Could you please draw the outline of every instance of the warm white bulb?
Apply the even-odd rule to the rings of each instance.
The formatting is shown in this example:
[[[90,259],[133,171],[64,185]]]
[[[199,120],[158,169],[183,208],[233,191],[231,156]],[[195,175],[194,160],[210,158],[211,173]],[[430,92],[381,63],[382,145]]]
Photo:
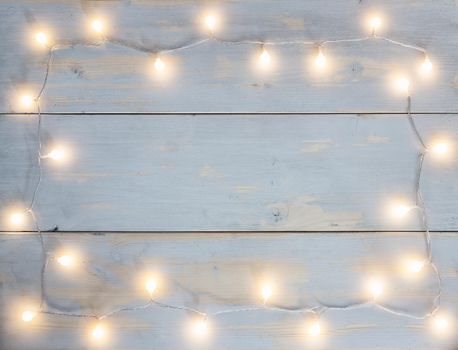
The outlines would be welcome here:
[[[37,32],[35,35],[35,40],[40,44],[46,44],[47,40],[47,37],[45,33],[41,32]]]
[[[103,338],[105,335],[105,330],[102,325],[98,325],[93,329],[92,334],[93,338],[98,339],[98,340]]]
[[[24,311],[21,316],[23,321],[26,322],[31,322],[33,320],[36,315],[37,314],[31,311]]]
[[[316,336],[320,335],[321,331],[321,327],[319,322],[317,321],[316,321],[309,327],[308,331],[309,335],[316,337]]]
[[[155,70],[158,72],[163,72],[165,69],[165,64],[161,58],[159,57],[158,56],[155,60],[154,65]]]
[[[410,83],[408,79],[404,77],[402,77],[397,80],[397,86],[400,92],[407,94],[409,93],[409,89]]]
[[[216,21],[217,23],[216,17],[212,15],[209,15],[205,17],[205,24],[207,28],[211,31],[215,31],[214,30],[216,26]]]
[[[65,156],[65,152],[61,149],[53,149],[48,153],[46,157],[58,161],[58,160],[62,160]]]
[[[23,213],[17,212],[10,215],[10,221],[13,225],[17,226],[22,224],[25,218]]]
[[[424,265],[424,261],[418,260],[410,260],[406,262],[406,268],[408,272],[416,274],[420,272],[423,269]]]
[[[25,107],[29,107],[32,106],[33,102],[34,102],[34,98],[32,96],[28,95],[23,95],[21,98],[21,102]]]
[[[433,325],[435,330],[439,333],[443,333],[447,331],[449,327],[449,321],[446,317],[442,316],[435,316],[433,319]]]
[[[440,142],[433,144],[431,148],[432,152],[436,154],[437,155],[442,156],[446,154],[448,152],[449,148],[447,143],[443,142]]]
[[[402,203],[395,203],[397,204],[393,204],[391,208],[391,212],[392,216],[399,219],[405,217],[412,208],[412,207]]]
[[[318,69],[323,69],[326,64],[326,58],[324,54],[320,51],[319,51],[315,59],[315,64]]]
[[[68,255],[62,255],[57,258],[57,262],[61,265],[65,267],[71,267],[74,263],[74,259],[72,256]]]
[[[92,21],[91,25],[94,31],[101,33],[103,30],[103,22],[101,20],[97,19]]]
[[[198,320],[194,323],[193,328],[193,332],[195,336],[201,338],[207,335],[208,331],[208,325],[207,320],[203,319],[202,320]]]
[[[273,293],[273,289],[271,284],[265,284],[262,286],[261,293],[262,297],[264,302],[266,302],[272,297]]]
[[[157,281],[155,279],[151,278],[147,280],[145,284],[145,288],[148,292],[149,294],[153,294],[157,287]]]
[[[263,48],[261,53],[259,57],[261,63],[265,66],[269,64],[271,60],[270,54],[268,52],[265,48]]]
[[[380,26],[382,22],[380,18],[378,17],[374,17],[370,19],[370,25],[372,29],[373,32],[375,33],[375,32]]]
[[[426,73],[427,73],[431,72],[432,68],[432,63],[428,56],[426,56],[423,62],[421,67],[423,72]]]
[[[369,286],[369,290],[371,295],[374,300],[380,297],[383,293],[384,289],[384,285],[382,281],[374,279],[375,280],[371,280]]]

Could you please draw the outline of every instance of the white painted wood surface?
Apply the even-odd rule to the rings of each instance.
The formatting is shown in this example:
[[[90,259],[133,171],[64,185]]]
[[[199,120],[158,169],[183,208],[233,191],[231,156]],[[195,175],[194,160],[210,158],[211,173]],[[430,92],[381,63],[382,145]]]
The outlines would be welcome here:
[[[42,259],[38,236],[9,234],[5,218],[9,207],[29,201],[37,179],[36,154],[36,116],[18,114],[17,96],[25,90],[39,91],[46,69],[46,52],[33,46],[30,40],[36,28],[43,27],[57,40],[88,39],[87,21],[94,15],[104,15],[112,41],[96,47],[77,46],[55,52],[41,103],[43,111],[57,114],[43,116],[43,142],[45,149],[62,143],[72,155],[70,161],[61,167],[46,161],[35,210],[42,230],[83,231],[46,233],[46,246],[51,255],[69,246],[81,254],[83,269],[65,274],[51,262],[46,274],[47,303],[50,310],[102,314],[119,307],[142,304],[145,297],[137,287],[136,275],[149,268],[162,272],[164,283],[160,299],[173,304],[191,306],[207,312],[258,304],[256,283],[264,274],[272,277],[279,287],[274,303],[285,306],[324,303],[343,305],[361,300],[362,281],[375,272],[387,276],[388,295],[383,305],[418,314],[428,311],[437,288],[429,267],[419,281],[406,280],[398,273],[399,259],[410,253],[424,253],[422,233],[382,232],[390,230],[420,230],[415,212],[401,223],[387,219],[385,209],[393,195],[414,201],[414,182],[419,149],[405,116],[385,112],[405,112],[406,100],[391,89],[392,74],[405,73],[411,78],[412,106],[420,132],[428,143],[439,135],[458,146],[458,41],[457,1],[346,1],[342,0],[290,1],[261,0],[204,2],[200,1],[2,1],[0,5],[0,230],[4,231],[0,238],[0,349],[87,349],[93,346],[88,338],[89,320],[42,315],[26,328],[17,320],[21,306],[37,302]],[[207,344],[195,344],[184,335],[190,314],[155,309],[123,313],[109,319],[113,338],[107,349],[172,349],[215,348],[236,350],[267,349],[456,349],[457,338],[439,339],[431,336],[428,323],[389,315],[375,308],[325,313],[324,344],[310,343],[303,334],[306,317],[266,312],[233,315],[212,320],[212,337]],[[278,66],[270,75],[262,75],[251,68],[258,46],[224,45],[214,42],[164,57],[173,72],[168,80],[159,80],[153,75],[151,56],[131,47],[176,47],[204,37],[198,19],[207,9],[217,9],[224,23],[218,36],[230,40],[324,40],[367,36],[366,15],[375,9],[385,17],[381,35],[427,49],[435,68],[431,79],[421,79],[417,70],[422,55],[381,41],[328,45],[323,48],[333,69],[319,77],[307,66],[314,48],[292,45],[270,48]],[[458,315],[457,152],[445,163],[426,157],[422,183],[431,230],[442,231],[433,233],[433,255],[443,278],[443,306],[452,314]],[[196,233],[208,230],[251,233]],[[217,115],[213,112],[248,112],[244,114]],[[264,232],[299,230],[313,233]],[[113,114],[81,115],[81,111]],[[259,112],[280,113],[261,116]]]
[[[44,176],[35,207],[42,229],[114,231],[145,230],[281,230],[420,230],[417,212],[412,212],[406,220],[397,221],[386,215],[388,205],[400,196],[414,204],[415,198],[414,188],[419,149],[405,115],[355,115],[258,116],[246,115],[214,116],[170,116],[123,116],[78,115],[74,116],[44,116],[42,129],[44,154],[55,145],[64,144],[70,154],[69,164],[57,165],[49,160],[43,160]],[[2,175],[0,195],[5,209],[30,199],[38,174],[35,160],[36,144],[36,117],[14,115],[1,117],[0,137],[6,146],[0,150]],[[458,189],[457,182],[458,162],[455,153],[444,162],[428,155],[424,167],[422,184],[432,230],[453,230],[458,226],[457,207]],[[438,135],[446,136],[452,144],[458,145],[458,115],[421,115],[415,117],[420,131],[428,142]]]
[[[121,307],[144,304],[146,296],[138,286],[138,277],[147,270],[158,271],[163,277],[157,300],[172,304],[198,308],[205,312],[259,305],[259,282],[267,277],[274,281],[276,289],[271,303],[292,308],[305,305],[318,306],[317,299],[326,304],[341,305],[365,300],[363,289],[365,280],[376,272],[386,278],[386,297],[381,300],[384,305],[419,315],[429,310],[437,286],[432,271],[427,266],[421,278],[410,280],[399,271],[400,263],[406,253],[423,254],[423,236],[419,233],[374,233],[328,234],[320,233],[300,234],[282,233],[272,234],[260,232],[249,234],[197,234],[193,233],[123,234],[86,234],[56,233],[45,236],[51,254],[70,247],[80,255],[83,268],[64,272],[52,261],[48,266],[46,281],[46,296],[51,310],[63,310],[67,312],[104,314]],[[146,310],[121,313],[105,321],[111,327],[112,341],[106,347],[110,349],[188,349],[197,348],[244,349],[300,349],[317,348],[303,332],[310,317],[265,311],[221,316],[210,319],[212,337],[208,344],[200,344],[186,337],[186,328],[193,315],[180,311],[153,308]],[[2,279],[2,335],[0,342],[2,349],[87,349],[90,345],[87,336],[92,324],[91,320],[42,315],[25,329],[23,323],[17,322],[18,312],[27,299],[32,306],[38,297],[41,251],[37,236],[2,235],[0,275]],[[323,315],[325,349],[405,349],[412,347],[419,350],[452,349],[456,338],[442,339],[431,336],[428,322],[397,317],[370,307],[351,311],[329,311]],[[458,279],[457,233],[433,233],[434,256],[442,274],[444,290],[442,300],[445,309],[456,312]]]
[[[108,43],[99,47],[77,47],[56,51],[43,101],[46,111],[65,112],[97,111],[101,112],[176,111],[192,112],[219,111],[320,112],[405,111],[405,101],[393,91],[390,80],[393,74],[403,73],[410,76],[414,112],[458,111],[457,86],[458,36],[456,32],[458,17],[455,1],[349,1],[345,0],[281,1],[272,0],[203,2],[187,1],[54,1],[48,2],[4,1],[0,4],[0,20],[2,63],[0,67],[0,84],[1,112],[21,111],[14,103],[15,96],[25,87],[37,92],[44,76],[47,50],[39,50],[33,44],[33,34],[36,28],[46,28],[55,40],[88,39],[89,18],[102,15],[106,20],[108,33],[118,44]],[[366,36],[369,32],[366,24],[368,15],[374,11],[381,13],[384,19],[380,34],[406,43],[423,47],[429,52],[434,65],[434,78],[425,80],[419,77],[417,69],[423,58],[420,53],[379,41],[327,45],[323,48],[333,69],[323,76],[318,76],[307,66],[314,48],[289,45],[273,48],[271,53],[277,61],[277,68],[268,75],[260,75],[253,68],[253,57],[258,54],[259,47],[250,45],[223,45],[214,42],[170,55],[171,77],[166,82],[155,79],[150,55],[122,45],[138,47],[171,48],[185,44],[206,36],[201,27],[202,14],[215,8],[223,21],[218,36],[230,40],[250,39],[272,41],[305,40],[318,41]]]

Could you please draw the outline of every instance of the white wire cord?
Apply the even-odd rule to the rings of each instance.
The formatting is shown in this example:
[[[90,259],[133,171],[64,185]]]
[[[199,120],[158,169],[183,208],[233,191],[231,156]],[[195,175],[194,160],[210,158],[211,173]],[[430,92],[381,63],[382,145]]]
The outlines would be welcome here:
[[[411,113],[411,97],[407,101],[407,114],[409,123],[418,141],[422,147],[417,168],[415,187],[416,195],[416,204],[421,216],[421,221],[423,226],[427,259],[437,278],[437,293],[433,299],[431,310],[424,314],[419,315],[389,308],[372,300],[359,302],[341,306],[325,304],[317,300],[318,306],[302,306],[295,308],[289,308],[282,306],[265,304],[246,307],[230,308],[211,313],[206,313],[195,308],[164,303],[153,299],[142,305],[121,307],[103,315],[72,313],[61,311],[48,310],[45,277],[47,267],[52,257],[46,248],[46,244],[37,218],[34,211],[37,196],[43,176],[42,159],[42,139],[41,135],[42,119],[40,104],[40,100],[45,90],[50,72],[54,51],[80,46],[99,46],[106,42],[130,48],[141,52],[153,54],[173,53],[194,48],[212,41],[227,45],[259,45],[264,46],[287,45],[313,45],[318,46],[341,43],[363,42],[370,40],[380,40],[409,49],[426,54],[425,49],[383,37],[376,36],[374,32],[372,36],[359,38],[328,40],[320,42],[296,40],[292,41],[266,41],[250,40],[232,41],[218,38],[212,35],[207,38],[201,39],[172,48],[150,48],[137,43],[104,36],[98,41],[75,40],[63,41],[50,46],[48,56],[45,75],[39,92],[35,99],[37,114],[37,163],[39,171],[37,182],[27,210],[30,214],[40,241],[42,252],[41,284],[39,313],[50,315],[83,318],[92,318],[101,320],[122,312],[143,310],[156,307],[172,310],[189,312],[206,319],[236,313],[243,313],[263,311],[270,311],[286,313],[312,314],[317,317],[329,311],[340,311],[374,307],[394,315],[418,320],[422,320],[435,314],[440,306],[440,299],[442,291],[442,280],[437,267],[434,263],[432,257],[431,236],[429,230],[425,205],[421,190],[421,177],[424,160],[428,150],[417,128]]]

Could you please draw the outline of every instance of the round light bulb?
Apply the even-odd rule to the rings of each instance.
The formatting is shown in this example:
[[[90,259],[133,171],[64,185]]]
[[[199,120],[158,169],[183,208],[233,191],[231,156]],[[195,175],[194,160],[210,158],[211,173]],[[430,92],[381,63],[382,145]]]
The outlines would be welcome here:
[[[400,92],[407,94],[409,93],[409,89],[410,83],[408,79],[404,77],[402,77],[397,80],[397,86]]]
[[[33,320],[36,315],[37,314],[31,311],[24,311],[21,316],[23,321],[26,322],[31,322]]]
[[[40,44],[46,44],[47,40],[47,37],[45,33],[43,32],[37,32],[35,35],[35,40]]]
[[[32,96],[28,95],[23,95],[21,98],[21,102],[25,107],[29,107],[32,106],[33,102],[34,102],[34,98]]]
[[[428,56],[426,56],[423,62],[421,67],[423,72],[426,73],[430,73],[432,69],[432,63]]]
[[[449,326],[449,321],[446,317],[442,316],[435,316],[433,319],[433,325],[436,332],[440,333],[444,333],[448,330]]]
[[[151,278],[147,280],[145,284],[145,288],[148,292],[149,294],[153,294],[157,287],[157,281],[155,279]]]
[[[323,69],[326,64],[326,58],[324,54],[320,50],[317,55],[315,59],[315,64],[318,69]]]
[[[370,19],[370,25],[373,32],[375,35],[375,31],[380,27],[382,22],[380,18],[378,17],[374,17]]]
[[[309,335],[316,337],[316,336],[320,335],[321,331],[321,327],[319,322],[317,321],[316,321],[309,327],[308,331]]]
[[[369,285],[369,290],[374,300],[375,300],[380,297],[383,293],[384,289],[384,285],[382,281],[373,279]]]
[[[155,70],[158,72],[163,72],[165,69],[165,64],[161,58],[159,57],[158,56],[155,60],[154,65]]]
[[[208,324],[206,320],[207,319],[202,319],[196,321],[193,326],[193,332],[196,337],[202,338],[207,335],[208,331]]]
[[[58,161],[58,160],[62,160],[65,156],[65,152],[61,149],[55,149],[51,150],[46,157]]]
[[[448,152],[449,148],[447,143],[443,142],[439,142],[432,145],[431,149],[433,153],[440,156],[444,155]]]
[[[273,289],[271,284],[265,284],[262,286],[261,293],[264,303],[266,302],[272,297],[273,293]]]
[[[21,225],[24,221],[25,218],[23,213],[17,212],[10,215],[10,221],[13,225],[17,226]]]
[[[414,274],[418,273],[422,270],[424,265],[424,261],[418,260],[408,260],[406,264],[407,271]]]
[[[394,204],[391,208],[391,213],[393,217],[397,218],[401,218],[406,216],[408,212],[412,209],[412,207],[402,203],[396,203],[398,204]]]
[[[214,31],[214,30],[216,26],[216,21],[217,23],[216,17],[212,15],[209,15],[205,17],[205,24],[206,26],[211,32]]]
[[[57,262],[61,265],[65,267],[71,267],[74,263],[74,259],[72,256],[68,255],[63,255],[57,258]]]
[[[102,325],[98,325],[93,329],[92,333],[92,337],[98,340],[103,338],[105,335],[105,330]]]
[[[268,52],[265,48],[263,48],[261,53],[259,57],[261,63],[265,66],[269,64],[271,60],[270,54]]]
[[[95,32],[101,33],[103,30],[103,22],[101,20],[97,19],[92,21],[91,26]]]

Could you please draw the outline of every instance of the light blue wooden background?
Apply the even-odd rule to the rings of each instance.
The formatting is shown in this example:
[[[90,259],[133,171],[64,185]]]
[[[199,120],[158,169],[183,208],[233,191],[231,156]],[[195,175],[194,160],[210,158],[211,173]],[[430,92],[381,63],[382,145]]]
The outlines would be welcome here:
[[[124,45],[109,43],[96,47],[75,47],[55,52],[42,102],[44,111],[55,114],[43,116],[43,142],[45,149],[63,141],[72,151],[71,162],[62,167],[45,162],[43,182],[37,197],[36,213],[42,229],[64,231],[45,235],[49,251],[72,246],[84,256],[85,270],[65,275],[53,265],[46,275],[49,308],[66,311],[103,313],[124,305],[142,304],[142,295],[135,287],[135,275],[148,267],[162,270],[167,292],[162,296],[164,301],[211,311],[257,303],[255,282],[264,273],[272,274],[282,290],[275,301],[281,305],[294,306],[321,301],[340,305],[361,299],[361,282],[375,270],[390,275],[386,304],[415,314],[428,310],[436,287],[430,270],[423,279],[410,284],[392,275],[400,257],[409,252],[423,252],[423,239],[420,230],[418,217],[411,215],[403,223],[387,220],[384,209],[393,195],[414,199],[415,170],[419,150],[404,114],[407,100],[392,91],[389,81],[393,72],[403,72],[412,77],[412,107],[420,132],[428,141],[440,134],[458,146],[458,14],[456,1],[257,1],[20,1],[0,2],[0,199],[2,216],[10,205],[29,201],[38,174],[36,164],[36,117],[22,114],[14,100],[24,88],[38,91],[46,69],[46,52],[35,49],[29,40],[38,24],[47,26],[56,40],[86,38],[88,17],[101,14],[108,20],[110,35]],[[6,233],[5,219],[0,221],[0,344],[3,349],[88,349],[86,320],[44,316],[26,328],[17,323],[19,304],[39,298],[40,245],[37,236]],[[257,46],[208,44],[169,57],[175,72],[167,84],[154,79],[149,55],[124,46],[136,45],[170,47],[194,41],[205,34],[200,30],[199,16],[207,9],[217,10],[224,22],[219,36],[234,40],[323,40],[366,36],[365,16],[375,9],[386,17],[380,34],[427,49],[436,68],[433,79],[419,79],[415,65],[423,58],[417,53],[379,41],[331,45],[324,47],[334,69],[322,77],[311,73],[305,64],[313,52],[310,47],[284,46],[270,49],[278,60],[278,68],[267,77],[256,74],[250,65]],[[325,349],[453,349],[457,339],[440,340],[431,336],[426,322],[400,318],[372,309],[326,313]],[[458,200],[458,164],[456,151],[447,163],[426,158],[422,184],[433,236],[433,254],[444,279],[443,307],[456,315],[458,300]],[[210,347],[225,349],[312,349],[303,334],[304,317],[263,312],[233,315],[213,321]],[[146,311],[122,313],[110,320],[114,333],[110,349],[188,349],[196,346],[182,334],[190,314],[153,309]],[[229,231],[225,233],[198,233],[189,231]]]

